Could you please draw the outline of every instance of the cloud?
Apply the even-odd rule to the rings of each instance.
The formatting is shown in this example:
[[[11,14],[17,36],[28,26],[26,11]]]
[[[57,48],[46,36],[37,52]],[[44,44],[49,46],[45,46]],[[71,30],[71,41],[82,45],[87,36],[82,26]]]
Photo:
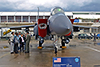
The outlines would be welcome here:
[[[99,10],[100,10],[98,6],[100,6],[100,1],[98,0],[0,0],[0,11],[37,11],[37,7],[41,8],[40,9],[40,11],[50,11],[50,9],[56,6],[59,6],[63,8],[64,10],[69,11],[87,11],[96,10],[94,11]]]
[[[99,8],[100,4],[100,0],[95,0],[97,1],[92,0],[92,2],[90,2],[90,3],[83,6],[79,8],[79,10],[84,11],[100,11],[100,6]]]

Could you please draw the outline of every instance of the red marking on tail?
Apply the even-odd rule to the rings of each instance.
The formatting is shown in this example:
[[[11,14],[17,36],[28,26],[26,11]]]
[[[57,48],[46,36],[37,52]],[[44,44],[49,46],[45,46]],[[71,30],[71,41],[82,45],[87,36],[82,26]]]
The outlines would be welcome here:
[[[73,24],[73,23],[75,19],[70,19],[71,23]]]
[[[44,37],[47,35],[47,19],[38,19],[38,30],[39,36]]]

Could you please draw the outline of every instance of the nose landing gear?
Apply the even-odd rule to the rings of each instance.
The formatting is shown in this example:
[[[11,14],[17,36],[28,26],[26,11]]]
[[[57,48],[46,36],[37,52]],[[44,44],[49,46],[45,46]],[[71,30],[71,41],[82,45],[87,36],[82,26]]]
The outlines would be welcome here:
[[[68,38],[66,39],[62,39],[61,44],[63,45],[61,46],[59,47],[63,49],[68,48],[65,46],[65,42],[67,45],[70,41]]]
[[[39,42],[39,44],[38,49],[42,49],[43,48],[42,45],[44,43],[44,39],[42,37]]]

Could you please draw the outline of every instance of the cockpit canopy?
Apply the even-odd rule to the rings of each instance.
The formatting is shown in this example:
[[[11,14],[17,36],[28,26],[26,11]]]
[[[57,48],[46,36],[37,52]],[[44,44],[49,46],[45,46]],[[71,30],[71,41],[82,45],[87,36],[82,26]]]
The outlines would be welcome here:
[[[56,7],[51,10],[51,15],[54,15],[58,13],[63,13],[64,15],[64,10],[60,7]]]

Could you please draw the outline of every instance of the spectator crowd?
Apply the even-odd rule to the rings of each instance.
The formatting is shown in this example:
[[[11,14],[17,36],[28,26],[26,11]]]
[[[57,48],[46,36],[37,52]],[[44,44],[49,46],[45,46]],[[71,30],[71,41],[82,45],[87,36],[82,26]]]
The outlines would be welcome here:
[[[11,50],[11,52],[10,50],[11,54],[15,54],[13,53],[18,54],[20,50],[21,53],[22,52],[29,53],[29,45],[31,38],[31,36],[30,36],[28,31],[27,34],[24,34],[20,32],[19,33],[15,32],[16,33],[12,32],[11,35],[11,37],[9,39],[10,44],[9,42]]]

